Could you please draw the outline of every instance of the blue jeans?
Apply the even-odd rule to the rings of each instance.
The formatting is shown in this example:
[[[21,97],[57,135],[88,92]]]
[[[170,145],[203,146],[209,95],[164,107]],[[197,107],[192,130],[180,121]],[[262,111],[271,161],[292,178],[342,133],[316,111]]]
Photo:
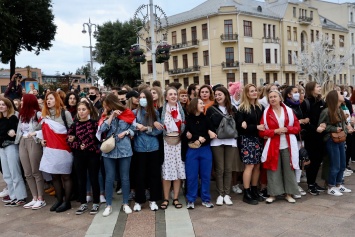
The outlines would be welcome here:
[[[335,143],[330,137],[326,143],[327,150],[330,162],[328,181],[329,186],[333,186],[342,184],[343,175],[346,165],[346,159],[344,142],[340,143]]]
[[[116,162],[119,162],[119,169],[121,181],[123,200],[123,204],[128,204],[128,200],[130,191],[130,181],[129,176],[131,157],[117,158],[118,159],[104,157],[104,164],[106,175],[105,187],[106,195],[106,201],[107,205],[111,206],[112,204],[113,188],[115,179],[116,169]]]
[[[208,202],[211,200],[210,189],[210,180],[212,165],[212,154],[210,146],[202,146],[198,149],[188,148],[186,156],[185,166],[187,187],[187,193],[186,195],[188,202],[195,202],[198,192],[198,179],[200,176],[201,182],[201,198],[203,202]]]

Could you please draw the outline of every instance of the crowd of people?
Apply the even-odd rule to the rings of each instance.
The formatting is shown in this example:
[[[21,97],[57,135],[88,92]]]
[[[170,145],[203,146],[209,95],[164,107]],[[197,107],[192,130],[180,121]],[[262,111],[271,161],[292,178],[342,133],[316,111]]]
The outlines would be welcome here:
[[[92,214],[99,213],[100,203],[107,203],[102,216],[109,216],[112,212],[113,193],[122,194],[122,208],[126,214],[141,210],[148,200],[150,210],[167,209],[171,203],[177,210],[185,205],[178,197],[182,186],[186,197],[186,208],[194,209],[197,198],[201,198],[202,205],[208,208],[224,205],[233,205],[231,193],[243,194],[242,201],[253,206],[262,201],[271,204],[281,197],[291,204],[307,192],[314,196],[326,191],[329,195],[339,196],[352,191],[344,186],[344,177],[352,174],[349,164],[351,159],[355,160],[354,114],[355,94],[350,86],[339,86],[330,80],[320,85],[312,80],[304,86],[268,84],[258,87],[252,84],[243,85],[238,82],[230,82],[227,87],[220,84],[214,86],[191,84],[186,90],[178,83],[172,83],[163,89],[157,80],[152,85],[142,84],[134,89],[128,86],[113,87],[110,93],[101,93],[97,87],[90,87],[87,95],[76,90],[65,93],[59,89],[55,91],[45,90],[41,97],[36,89],[27,94],[22,92],[15,74],[4,96],[0,96],[0,144],[1,172],[7,186],[0,194],[6,207],[22,206],[28,209],[36,210],[46,206],[45,193],[55,195],[56,201],[49,210],[53,212],[63,212],[71,208],[71,201],[75,200],[81,203],[75,214],[79,215],[88,211]],[[215,202],[211,198],[210,181],[215,180],[217,195]],[[321,166],[323,185],[315,182]],[[302,179],[307,181],[308,188],[305,192],[299,184]],[[31,194],[27,196],[26,183]]]

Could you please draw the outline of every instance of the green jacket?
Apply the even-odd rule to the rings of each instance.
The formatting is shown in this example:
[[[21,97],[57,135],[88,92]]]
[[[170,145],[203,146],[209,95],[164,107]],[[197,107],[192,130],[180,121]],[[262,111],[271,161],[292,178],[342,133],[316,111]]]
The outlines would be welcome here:
[[[319,126],[321,123],[325,123],[326,125],[325,131],[323,132],[324,136],[323,137],[323,141],[326,142],[330,137],[330,133],[333,133],[337,132],[337,127],[342,127],[345,133],[347,134],[348,132],[346,125],[346,121],[343,121],[336,124],[331,124],[330,122],[330,118],[328,112],[328,108],[326,108],[321,112],[318,124]],[[340,112],[341,108],[339,108],[338,113]],[[340,114],[339,115],[340,117]]]

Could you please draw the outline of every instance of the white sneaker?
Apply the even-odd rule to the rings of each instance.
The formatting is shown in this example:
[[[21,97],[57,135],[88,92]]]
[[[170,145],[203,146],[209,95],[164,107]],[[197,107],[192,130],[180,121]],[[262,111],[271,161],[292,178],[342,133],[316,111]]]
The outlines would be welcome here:
[[[1,193],[0,191],[0,198],[2,198],[8,196],[9,194],[7,187],[5,187]]]
[[[339,188],[338,186],[339,191],[343,193],[350,193],[353,191],[349,189],[342,185],[341,184]]]
[[[329,189],[328,187],[328,192],[326,192],[330,195],[337,196],[342,196],[343,195],[339,190],[337,187],[333,187]]]
[[[345,171],[351,174],[354,173],[353,170],[346,168]]]
[[[127,205],[129,204],[124,204],[123,207],[123,211],[127,214],[131,214],[132,213],[132,209]]]
[[[343,176],[346,177],[352,176],[351,175],[351,173],[350,173],[346,171],[345,170]]]
[[[106,203],[106,200],[104,195],[100,195],[100,203]]]
[[[122,194],[122,188],[120,188],[117,192],[118,195]]]
[[[304,196],[306,195],[306,192],[301,188],[303,187],[298,186],[298,189],[301,195]],[[296,194],[295,196],[297,196]]]
[[[301,195],[293,195],[291,196],[295,199],[300,199],[301,197]]]
[[[224,203],[227,205],[233,205],[233,201],[232,203],[231,198],[229,195],[225,195],[223,201],[224,199]]]
[[[159,209],[155,201],[151,201],[149,205],[151,210],[153,211],[157,211]]]
[[[137,212],[141,211],[141,205],[139,203],[135,203],[134,207],[133,208],[134,211]]]
[[[220,196],[222,195],[218,196],[216,203],[216,205],[221,206],[223,205],[223,200],[224,200],[222,196]]]
[[[92,201],[92,197],[90,196],[86,196],[86,199],[87,203],[91,202]]]
[[[36,200],[32,200],[32,201],[28,203],[23,206],[25,209],[29,209],[33,207],[32,206],[37,202]]]
[[[35,204],[32,206],[32,210],[37,210],[45,206],[46,206],[46,202],[43,200],[37,200]]]
[[[233,192],[238,194],[242,194],[243,191],[242,190],[239,186],[239,184],[238,184],[234,186],[232,186],[232,188]]]
[[[105,217],[109,216],[112,212],[112,207],[111,206],[107,206],[104,211],[102,215],[104,216],[102,217]]]

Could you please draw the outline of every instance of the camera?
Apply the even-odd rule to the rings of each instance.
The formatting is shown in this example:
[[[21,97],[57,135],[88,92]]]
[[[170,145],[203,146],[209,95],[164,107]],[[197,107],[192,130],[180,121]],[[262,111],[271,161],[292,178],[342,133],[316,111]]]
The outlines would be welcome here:
[[[16,75],[16,78],[22,79],[22,75],[19,73],[14,74]]]

